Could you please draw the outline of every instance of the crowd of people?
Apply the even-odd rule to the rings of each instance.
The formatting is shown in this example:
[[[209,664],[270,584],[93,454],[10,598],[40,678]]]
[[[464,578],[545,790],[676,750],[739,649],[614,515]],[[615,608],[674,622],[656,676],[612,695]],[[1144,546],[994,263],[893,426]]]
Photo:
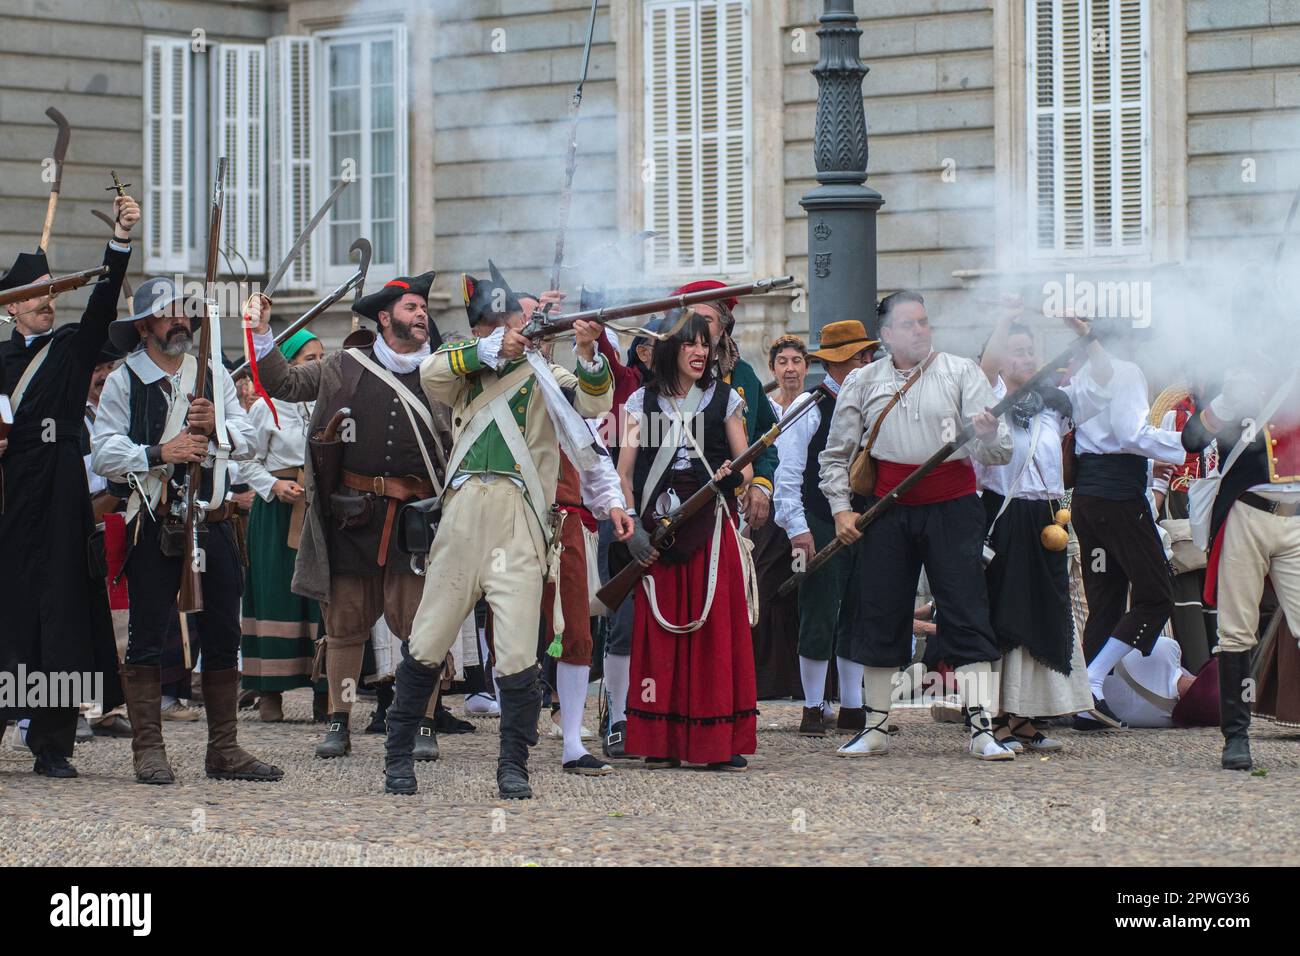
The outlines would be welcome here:
[[[357,700],[375,697],[368,732],[385,734],[385,790],[415,793],[418,763],[439,759],[439,736],[483,729],[452,714],[443,698],[464,694],[467,714],[498,718],[500,796],[530,797],[529,753],[543,731],[562,740],[562,770],[597,778],[631,766],[747,771],[761,700],[802,700],[800,736],[845,736],[827,755],[876,758],[907,744],[889,718],[895,706],[930,702],[935,719],[963,721],[962,751],[984,762],[1067,748],[1065,733],[1119,732],[1132,727],[1221,726],[1224,768],[1248,769],[1251,712],[1294,723],[1300,715],[1300,657],[1291,623],[1300,621],[1300,391],[1294,355],[1230,354],[1219,372],[1152,394],[1128,332],[1066,316],[1074,358],[1044,375],[1043,328],[1018,304],[1004,302],[978,358],[939,351],[923,296],[894,291],[871,314],[824,325],[815,344],[785,333],[770,343],[767,390],[735,342],[736,298],[717,297],[662,314],[627,346],[601,322],[574,322],[571,339],[535,336],[530,319],[563,315],[564,293],[516,291],[492,262],[488,278],[460,277],[470,336],[446,341],[428,311],[435,273],[393,278],[352,306],[371,325],[330,350],[308,329],[276,337],[265,296],[246,302],[254,375],[233,374],[193,353],[206,310],[172,277],[145,280],[122,318],[118,305],[140,207],[119,196],[102,280],[79,321],[55,327],[56,299],[44,295],[7,306],[15,331],[0,347],[0,390],[13,414],[0,435],[0,650],[3,669],[103,674],[98,699],[5,709],[39,774],[71,778],[74,740],[130,735],[135,779],[151,785],[176,782],[163,724],[207,717],[209,778],[276,782],[284,772],[240,747],[236,734],[241,704],[269,724],[285,720],[284,692],[311,688],[320,760],[348,758]],[[40,280],[51,272],[42,253],[19,255],[0,290]],[[607,607],[596,592],[633,565],[639,578],[630,596]],[[600,756],[587,749],[586,707],[599,676]],[[178,610],[183,577],[199,571],[201,612]],[[409,547],[412,522],[433,534],[428,550]],[[713,293],[724,283],[700,279],[673,294]],[[187,524],[183,505],[202,505],[201,520]]]

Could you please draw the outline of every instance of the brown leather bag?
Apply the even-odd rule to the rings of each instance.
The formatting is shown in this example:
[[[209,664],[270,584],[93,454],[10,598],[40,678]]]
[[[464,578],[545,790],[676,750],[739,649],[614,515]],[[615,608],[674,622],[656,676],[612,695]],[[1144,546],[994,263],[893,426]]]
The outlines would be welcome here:
[[[864,496],[874,495],[876,480],[876,466],[870,452],[877,438],[884,419],[900,400],[905,393],[918,381],[938,354],[932,352],[922,365],[918,373],[910,378],[893,396],[877,418],[866,442],[852,462],[849,469],[849,479],[851,491]]]

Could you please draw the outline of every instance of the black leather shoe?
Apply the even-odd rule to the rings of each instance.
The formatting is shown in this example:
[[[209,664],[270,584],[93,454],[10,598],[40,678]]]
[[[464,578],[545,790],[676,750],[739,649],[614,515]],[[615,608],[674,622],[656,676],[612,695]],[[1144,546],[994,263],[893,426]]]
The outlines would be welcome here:
[[[331,715],[326,736],[315,748],[315,757],[323,759],[332,759],[347,756],[350,752],[349,714],[341,712]]]
[[[620,721],[613,724],[608,733],[604,738],[602,746],[604,756],[608,758],[623,758],[627,756],[625,748],[626,721]]]
[[[473,723],[458,718],[440,703],[435,708],[434,725],[436,732],[440,734],[465,734],[477,732]]]
[[[376,687],[376,708],[372,715],[370,722],[363,731],[367,734],[386,734],[386,718],[388,709],[391,705],[394,696],[392,684],[384,684]]]
[[[129,721],[120,715],[115,714],[107,720],[101,721],[92,725],[92,730],[95,736],[100,736],[120,738],[130,738],[134,735]]]
[[[440,755],[436,732],[435,721],[427,717],[421,719],[418,726],[413,746],[413,757],[414,761],[429,762],[438,760]]]
[[[1094,704],[1089,717],[1076,716],[1073,725],[1075,730],[1081,732],[1092,732],[1110,730],[1125,730],[1129,729],[1128,725],[1114,713],[1105,700],[1094,696]]]
[[[66,758],[60,754],[47,752],[37,753],[33,769],[36,774],[53,778],[76,778],[79,774]]]

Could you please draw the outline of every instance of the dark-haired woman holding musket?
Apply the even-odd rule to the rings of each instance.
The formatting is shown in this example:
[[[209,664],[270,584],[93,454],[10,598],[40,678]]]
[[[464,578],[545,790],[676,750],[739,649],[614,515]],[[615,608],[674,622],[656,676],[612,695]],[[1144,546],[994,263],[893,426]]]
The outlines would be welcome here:
[[[712,479],[718,483],[716,508],[700,512],[680,528],[671,547],[657,554],[641,534],[630,543],[633,556],[644,563],[654,562],[636,592],[626,744],[626,753],[646,756],[649,768],[677,767],[683,762],[708,765],[712,770],[746,770],[744,756],[756,750],[755,676],[741,542],[735,528],[735,488],[751,479],[751,468],[732,473],[730,462],[748,448],[742,399],[728,384],[713,377],[708,323],[693,315],[675,335],[655,345],[651,359],[652,383],[629,396],[619,467],[627,499],[639,510],[641,524],[648,529]]]

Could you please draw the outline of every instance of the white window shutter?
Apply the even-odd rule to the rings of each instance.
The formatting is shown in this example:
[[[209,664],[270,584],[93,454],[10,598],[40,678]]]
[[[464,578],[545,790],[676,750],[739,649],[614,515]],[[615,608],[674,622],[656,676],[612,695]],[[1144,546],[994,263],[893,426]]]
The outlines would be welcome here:
[[[212,109],[215,156],[227,158],[226,196],[222,224],[222,246],[231,260],[220,264],[223,273],[232,267],[241,273],[246,265],[251,274],[268,272],[264,215],[265,148],[264,47],[259,44],[220,44],[215,50]]]
[[[1149,252],[1149,29],[1147,0],[1030,0],[1027,23],[1030,239],[1031,253],[1040,256],[1104,256]]]
[[[269,39],[266,50],[268,201],[268,270],[277,267],[314,212],[317,204],[313,184],[313,94],[316,66],[316,43],[311,37],[283,36]],[[309,239],[285,275],[281,288],[314,289],[317,284],[318,264],[317,235]]]
[[[188,38],[146,37],[144,73],[144,185],[146,229],[145,267],[148,272],[183,274],[187,269],[187,239],[189,228],[190,163],[188,159],[190,134],[187,104],[190,96],[191,66]]]
[[[646,227],[659,233],[652,244],[652,266],[656,271],[679,274],[743,273],[749,269],[751,248],[751,152],[749,58],[749,0],[652,0],[644,7],[645,145],[653,177],[648,186],[645,210]]]

